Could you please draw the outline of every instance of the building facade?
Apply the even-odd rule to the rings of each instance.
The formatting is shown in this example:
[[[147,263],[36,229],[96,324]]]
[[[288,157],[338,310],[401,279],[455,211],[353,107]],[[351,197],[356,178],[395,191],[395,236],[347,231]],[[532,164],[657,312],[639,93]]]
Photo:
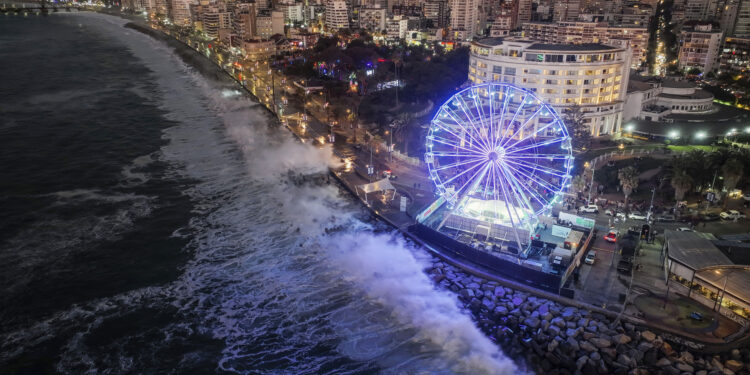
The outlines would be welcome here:
[[[718,68],[719,51],[722,40],[722,32],[719,30],[713,30],[711,24],[697,24],[692,27],[686,27],[681,31],[679,40],[680,46],[678,57],[678,67],[685,71],[695,68],[697,68],[704,73],[712,72]]]
[[[637,119],[655,122],[673,122],[672,114],[689,115],[700,115],[715,112],[716,108],[713,104],[713,95],[706,91],[687,81],[679,81],[668,79],[664,80],[656,77],[631,77],[627,90],[627,95],[623,120]]]
[[[263,39],[267,39],[276,34],[284,34],[284,13],[280,11],[261,10],[256,17],[257,30],[256,33],[259,38]]]
[[[546,44],[524,39],[487,38],[472,42],[470,59],[469,80],[475,83],[494,81],[512,83],[536,92],[543,100],[556,107],[562,113],[567,108],[578,106],[583,114],[583,123],[589,126],[594,137],[620,132],[630,64],[630,52],[626,49],[598,44]]]
[[[325,14],[325,25],[330,30],[346,29],[350,27],[349,22],[349,8],[347,2],[343,0],[330,0],[326,3]]]
[[[726,38],[721,53],[720,60],[719,73],[741,74],[750,70],[750,38]]]
[[[471,40],[475,35],[477,30],[478,16],[478,0],[450,0],[450,26],[453,39],[458,40]]]
[[[364,29],[373,31],[380,32],[386,29],[386,23],[387,13],[384,8],[360,8],[359,13],[359,27]]]

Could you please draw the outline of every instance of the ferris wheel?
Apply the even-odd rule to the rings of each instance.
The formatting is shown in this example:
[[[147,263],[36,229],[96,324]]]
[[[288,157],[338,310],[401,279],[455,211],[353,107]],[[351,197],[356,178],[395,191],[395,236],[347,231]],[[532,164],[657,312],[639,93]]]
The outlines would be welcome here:
[[[530,91],[510,84],[492,82],[473,86],[453,95],[438,111],[432,121],[427,135],[425,160],[437,192],[452,209],[462,211],[486,222],[502,224],[515,228],[526,228],[536,225],[538,216],[548,212],[561,196],[570,181],[573,162],[571,139],[563,121],[554,109]]]

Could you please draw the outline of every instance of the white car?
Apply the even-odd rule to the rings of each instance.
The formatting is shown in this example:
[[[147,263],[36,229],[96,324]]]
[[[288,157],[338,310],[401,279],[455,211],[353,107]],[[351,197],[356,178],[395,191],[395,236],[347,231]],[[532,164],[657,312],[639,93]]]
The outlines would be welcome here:
[[[750,201],[750,193],[747,193],[743,194],[742,198],[747,201]]]
[[[587,264],[593,265],[595,261],[596,256],[596,252],[595,250],[591,250],[586,256],[584,261]]]
[[[676,231],[683,232],[694,232],[694,230],[687,227],[680,227],[676,229],[678,230]]]
[[[589,204],[591,205],[582,206],[578,208],[578,212],[583,213],[597,213],[599,212],[599,208],[597,205],[593,205]]]
[[[735,210],[728,210],[730,211],[721,212],[719,216],[720,216],[721,219],[726,220],[732,220],[744,218],[746,217],[745,215]]]
[[[631,219],[636,220],[646,220],[646,215],[643,214],[639,212],[632,212],[627,216]]]

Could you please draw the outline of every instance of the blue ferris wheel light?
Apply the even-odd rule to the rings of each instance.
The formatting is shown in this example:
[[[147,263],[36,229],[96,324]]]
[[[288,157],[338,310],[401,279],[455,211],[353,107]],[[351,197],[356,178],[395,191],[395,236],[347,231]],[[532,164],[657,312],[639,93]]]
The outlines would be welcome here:
[[[441,106],[431,123],[427,136],[425,160],[439,194],[453,207],[468,198],[490,202],[481,206],[484,217],[509,219],[510,223],[529,223],[552,208],[569,184],[573,162],[571,139],[563,120],[554,109],[530,91],[511,84],[494,82],[475,85],[456,93]]]

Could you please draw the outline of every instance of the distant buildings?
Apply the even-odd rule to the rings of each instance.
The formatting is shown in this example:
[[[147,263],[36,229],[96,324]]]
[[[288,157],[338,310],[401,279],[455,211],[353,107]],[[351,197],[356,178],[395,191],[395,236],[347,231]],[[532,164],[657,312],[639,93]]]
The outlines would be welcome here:
[[[621,41],[627,41],[632,51],[633,55],[631,62],[633,68],[638,68],[646,59],[646,53],[648,41],[648,31],[646,27],[630,26],[613,26],[603,22],[570,22],[546,23],[532,22],[523,25],[523,36],[532,40],[556,43],[580,44],[585,43],[601,43],[607,45],[622,45]]]
[[[342,0],[329,0],[326,2],[325,15],[325,26],[330,30],[336,30],[349,28],[349,7],[346,1]]]
[[[719,73],[739,74],[748,72],[750,69],[750,38],[726,38],[720,56]]]
[[[450,0],[450,25],[452,37],[457,40],[471,40],[476,34],[477,28],[479,0]]]
[[[261,10],[256,17],[257,29],[257,36],[261,39],[267,39],[276,34],[284,34],[284,15],[282,11]]]
[[[580,106],[583,116],[583,123],[590,127],[592,135],[597,136],[616,133],[620,131],[631,57],[630,52],[626,49],[594,43],[586,44],[550,44],[521,39],[488,38],[474,41],[471,47],[469,74],[469,80],[474,83],[493,81],[512,83],[528,88],[561,111],[574,106]]]
[[[387,15],[386,9],[377,7],[379,8],[360,8],[359,13],[359,27],[368,30],[380,32],[386,29],[386,25]]]

